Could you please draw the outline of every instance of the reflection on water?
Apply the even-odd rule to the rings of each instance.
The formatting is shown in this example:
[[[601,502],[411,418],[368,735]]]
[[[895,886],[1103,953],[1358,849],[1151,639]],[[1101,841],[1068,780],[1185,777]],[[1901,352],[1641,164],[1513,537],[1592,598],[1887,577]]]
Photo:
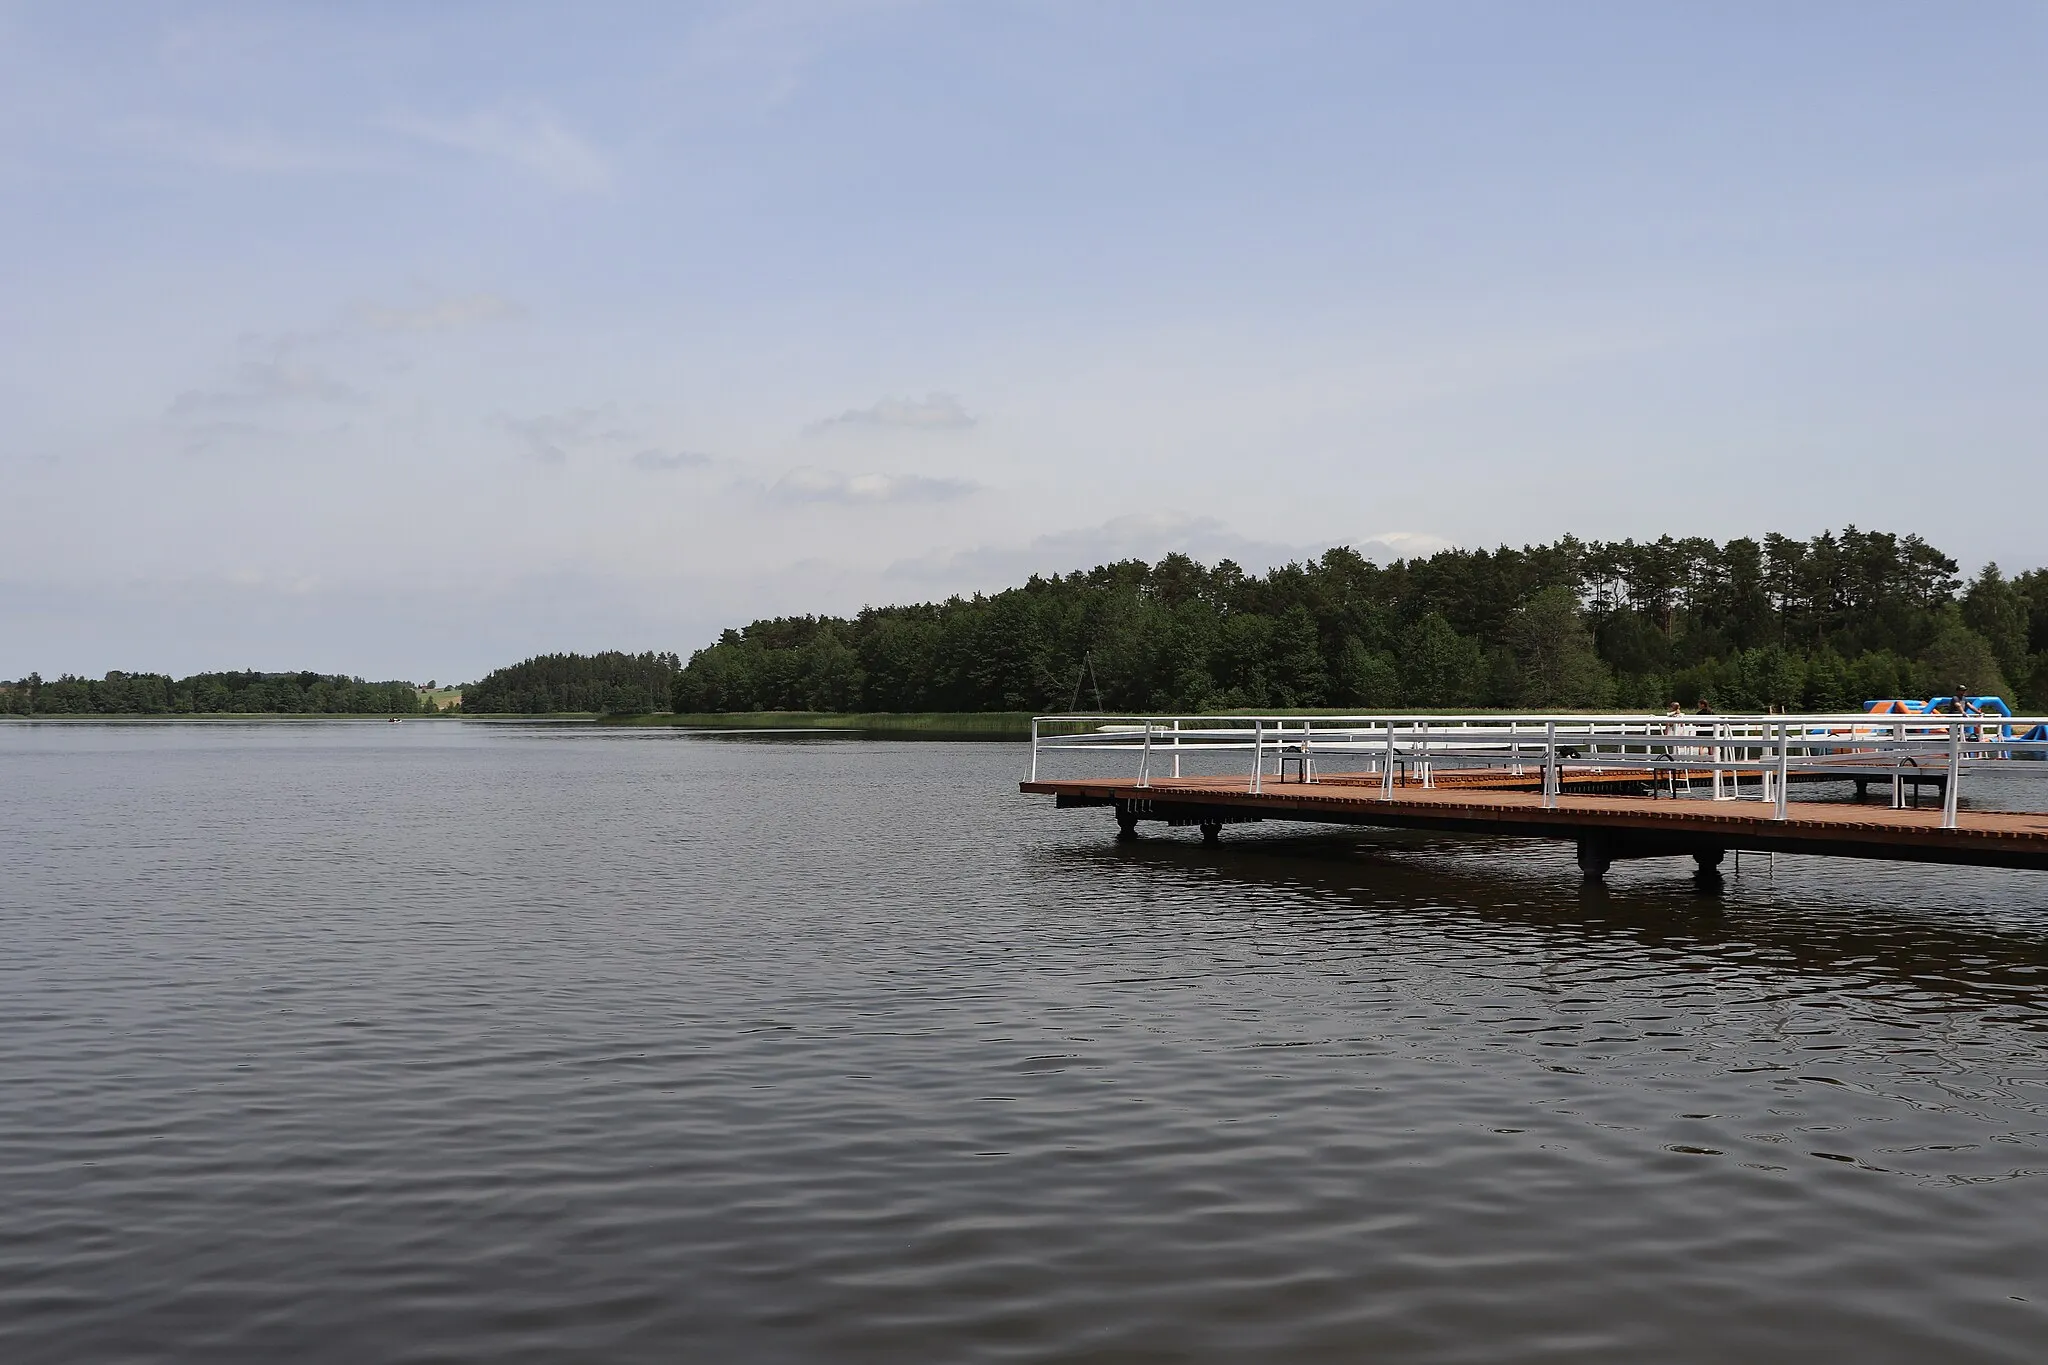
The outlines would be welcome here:
[[[1,1077],[13,1122],[0,1127],[0,1356],[9,1359],[765,1359],[2034,1360],[2048,1331],[2039,1236],[2048,875],[1746,856],[1718,897],[1697,894],[1680,859],[1629,863],[1589,890],[1561,846],[1419,835],[1235,827],[1211,850],[1185,832],[1117,845],[1109,817],[1017,796],[1020,747],[500,727],[496,726],[0,727]]]
[[[1873,990],[1888,1000],[1906,983],[1946,1012],[1965,999],[1997,1012],[2001,1026],[2039,1027],[2048,1003],[2048,878],[2032,872],[1850,863],[1840,860],[1731,854],[1727,879],[1709,890],[1690,882],[1684,858],[1654,859],[1623,865],[1606,884],[1582,882],[1568,845],[1391,831],[1307,832],[1276,823],[1246,842],[1208,850],[1184,837],[1056,850],[1052,856],[1078,866],[1136,861],[1152,875],[1240,878],[1249,886],[1289,885],[1315,898],[1321,911],[1426,904],[1439,913],[1462,911],[1493,934],[1539,930],[1552,945],[1586,952],[1708,953],[1716,964],[1767,964],[1775,974],[1813,974],[1851,995]]]

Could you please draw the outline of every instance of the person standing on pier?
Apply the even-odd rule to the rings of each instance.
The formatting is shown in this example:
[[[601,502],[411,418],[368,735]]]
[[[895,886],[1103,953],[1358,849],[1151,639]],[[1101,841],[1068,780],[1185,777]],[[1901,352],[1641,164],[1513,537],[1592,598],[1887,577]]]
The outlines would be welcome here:
[[[1692,733],[1692,728],[1682,723],[1683,711],[1682,703],[1674,699],[1667,704],[1666,717],[1663,733],[1668,736],[1678,736]],[[1664,751],[1669,764],[1666,773],[1665,785],[1670,796],[1675,800],[1678,794],[1678,759],[1690,752],[1677,746],[1671,746]]]

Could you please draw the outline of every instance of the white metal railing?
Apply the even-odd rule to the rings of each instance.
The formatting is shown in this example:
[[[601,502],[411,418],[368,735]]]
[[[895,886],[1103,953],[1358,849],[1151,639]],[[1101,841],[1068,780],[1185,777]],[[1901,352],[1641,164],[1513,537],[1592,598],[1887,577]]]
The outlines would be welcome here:
[[[1554,808],[1567,775],[1596,780],[1604,768],[1668,775],[1673,786],[1705,773],[1712,800],[1739,800],[1742,781],[1751,779],[1778,819],[1786,819],[1790,778],[1818,774],[1853,780],[1890,782],[1893,807],[1904,807],[1906,786],[1934,780],[1942,787],[1942,828],[1955,828],[1961,782],[1967,772],[2048,777],[2048,717],[1857,713],[1834,715],[1529,715],[1421,714],[1339,716],[1175,715],[1076,715],[1035,717],[1032,726],[1031,779],[1037,780],[1043,755],[1072,752],[1135,752],[1138,786],[1149,787],[1155,777],[1182,777],[1184,759],[1235,752],[1249,754],[1248,792],[1260,793],[1269,774],[1284,782],[1290,762],[1304,784],[1318,781],[1318,766],[1347,759],[1346,784],[1356,784],[1360,775],[1378,776],[1383,797],[1393,797],[1399,773],[1428,790],[1440,770],[1497,769],[1522,777],[1537,769],[1544,807]]]

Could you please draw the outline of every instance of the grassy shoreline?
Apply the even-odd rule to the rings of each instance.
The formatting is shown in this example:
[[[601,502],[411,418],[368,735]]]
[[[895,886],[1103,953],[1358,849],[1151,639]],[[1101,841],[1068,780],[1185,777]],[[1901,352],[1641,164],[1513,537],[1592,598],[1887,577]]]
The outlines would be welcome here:
[[[485,723],[571,723],[630,728],[666,728],[717,731],[816,731],[933,737],[1025,740],[1030,737],[1033,712],[981,712],[845,713],[777,711],[713,713],[658,713],[630,716],[607,716],[584,712],[465,714],[443,711],[394,717],[406,721],[455,721]],[[29,715],[0,715],[0,721],[89,723],[94,722],[224,722],[347,721],[384,724],[393,716],[357,713],[92,713],[58,713]],[[1242,710],[1243,715],[1330,716],[1360,714],[1336,708],[1282,708],[1260,711]],[[1469,708],[1459,714],[1484,715],[1493,709]]]
[[[384,723],[394,719],[408,721],[459,720],[464,717],[444,712],[403,714],[344,712],[340,713],[208,712],[199,713],[143,712],[109,713],[40,712],[31,714],[0,713],[0,722],[57,722],[78,723],[101,722],[210,722],[289,721],[348,721]]]
[[[827,730],[885,734],[1030,739],[1033,712],[975,712],[851,713],[768,711],[758,712],[671,714],[601,718],[606,725],[653,726],[716,730]],[[1208,714],[1317,717],[1358,715],[1356,708],[1231,708]],[[1461,714],[1490,714],[1488,710],[1467,707]],[[1509,709],[1499,714],[1521,714]]]
[[[604,724],[718,730],[828,730],[886,734],[962,736],[1029,739],[1032,714],[1027,712],[899,713],[744,712],[734,713],[659,714],[606,719]]]
[[[383,724],[391,720],[490,723],[556,722],[635,728],[673,728],[740,731],[755,730],[827,731],[983,738],[1029,738],[1032,713],[867,713],[765,712],[605,716],[587,712],[459,714],[446,711],[396,716],[355,713],[56,713],[0,716],[0,721],[77,723],[232,723],[312,721],[347,721]]]

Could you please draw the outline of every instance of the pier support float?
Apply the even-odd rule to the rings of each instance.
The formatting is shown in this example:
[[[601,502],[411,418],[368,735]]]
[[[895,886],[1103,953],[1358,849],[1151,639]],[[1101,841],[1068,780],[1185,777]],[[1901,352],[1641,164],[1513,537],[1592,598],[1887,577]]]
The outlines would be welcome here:
[[[1696,849],[1693,854],[1695,861],[1694,877],[1698,886],[1704,889],[1718,889],[1724,884],[1720,866],[1725,856],[1725,849],[1718,847]]]
[[[1602,881],[1614,860],[1609,840],[1602,836],[1592,836],[1579,839],[1577,846],[1577,860],[1586,881],[1593,882]]]
[[[1224,808],[1211,803],[1179,802],[1147,796],[1120,796],[1060,793],[1057,797],[1058,808],[1113,806],[1120,840],[1136,839],[1139,820],[1153,820],[1175,827],[1199,827],[1205,843],[1217,843],[1221,828],[1226,825],[1256,823],[1266,818],[1261,812]]]
[[[1694,839],[1640,835],[1615,831],[1586,833],[1577,840],[1577,861],[1587,881],[1602,881],[1614,862],[1626,859],[1672,856],[1691,856],[1695,862],[1695,876],[1704,885],[1718,884],[1722,878],[1719,869],[1726,852],[1724,845]]]

